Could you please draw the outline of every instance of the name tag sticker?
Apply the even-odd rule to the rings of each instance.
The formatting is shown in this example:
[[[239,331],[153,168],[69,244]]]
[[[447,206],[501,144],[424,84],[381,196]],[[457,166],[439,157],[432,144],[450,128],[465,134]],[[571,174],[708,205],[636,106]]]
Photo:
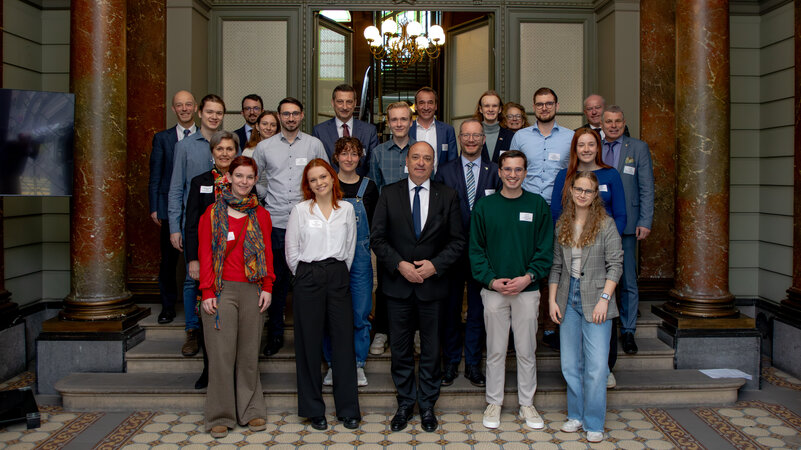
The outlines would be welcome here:
[[[303,166],[307,165],[308,161],[308,159],[306,158],[296,158],[295,165],[298,166]]]
[[[608,190],[607,185],[603,184],[599,185],[599,191],[602,192],[608,192]]]
[[[230,231],[229,231],[227,236],[227,240],[230,241],[236,240],[234,232]]]
[[[624,174],[633,175],[635,174],[635,167],[631,166],[624,166]]]
[[[520,212],[519,219],[520,221],[531,222],[533,221],[533,213],[527,212]]]
[[[493,194],[497,191],[494,189],[485,189],[485,196],[488,196]]]
[[[561,155],[558,153],[549,153],[548,156],[548,160],[551,161],[560,161],[561,159]]]
[[[508,150],[501,150],[503,151],[499,151],[499,156],[506,152]]]
[[[200,192],[201,194],[212,193],[213,191],[213,186],[200,186]]]
[[[322,228],[322,221],[318,220],[310,220],[309,222],[309,226],[312,228]]]
[[[404,173],[408,174],[409,173],[408,166],[404,166]]]

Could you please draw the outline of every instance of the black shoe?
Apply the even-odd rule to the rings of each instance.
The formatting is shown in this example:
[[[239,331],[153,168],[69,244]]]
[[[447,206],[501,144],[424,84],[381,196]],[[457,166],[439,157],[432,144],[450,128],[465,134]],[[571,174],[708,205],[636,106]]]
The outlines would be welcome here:
[[[208,373],[205,369],[195,383],[194,388],[200,390],[198,389],[203,389],[207,387],[208,385]]]
[[[413,416],[413,406],[400,406],[397,410],[395,415],[392,419],[391,424],[391,431],[397,432],[402,430],[406,428],[408,422]]]
[[[338,420],[343,423],[343,426],[348,429],[355,429],[359,427],[359,422],[360,424],[361,419],[356,417],[339,417],[338,415],[337,420]]]
[[[478,365],[469,365],[465,367],[465,376],[470,382],[473,386],[480,387],[486,387],[486,377],[482,374]]]
[[[162,308],[162,310],[158,317],[157,323],[162,324],[166,324],[171,323],[174,319],[176,315],[175,310],[171,308]]]
[[[312,427],[317,430],[323,431],[327,429],[327,421],[325,416],[315,416],[317,417],[313,417],[309,418]]]
[[[279,352],[279,351],[283,346],[283,337],[277,336],[268,339],[268,341],[263,351],[263,354],[268,357],[274,355]]]
[[[434,432],[438,426],[438,422],[435,414],[433,408],[425,408],[421,413],[421,426],[424,431],[429,432]]]
[[[545,345],[558,352],[560,349],[560,340],[558,332],[554,332],[549,334],[543,334],[543,342]]]
[[[449,363],[446,364],[444,369],[442,379],[442,383],[441,381],[442,386],[448,386],[452,385],[454,381],[458,376],[458,364]]]
[[[630,332],[626,332],[621,334],[621,338],[623,351],[627,354],[637,354],[638,350],[634,337],[634,334]]]

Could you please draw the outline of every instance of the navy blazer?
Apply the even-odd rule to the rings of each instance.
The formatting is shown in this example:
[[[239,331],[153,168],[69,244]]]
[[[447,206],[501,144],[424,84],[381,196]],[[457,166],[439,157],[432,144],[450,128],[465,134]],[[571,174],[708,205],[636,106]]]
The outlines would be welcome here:
[[[150,212],[156,212],[159,219],[168,220],[168,195],[173,168],[174,154],[174,149],[175,145],[178,141],[176,128],[175,126],[157,133],[153,137],[152,149],[150,157],[149,194]]]
[[[434,180],[450,187],[456,191],[459,197],[463,228],[466,233],[469,233],[471,212],[467,196],[467,191],[464,166],[462,164],[462,157],[449,161],[439,167]],[[482,158],[476,161],[480,164],[479,171],[479,177],[476,184],[476,195],[474,203],[484,196],[489,195],[501,189],[501,183],[498,173],[498,166],[494,163]]]
[[[354,118],[353,123],[353,128],[350,132],[351,136],[357,138],[362,144],[364,148],[364,154],[356,171],[360,176],[367,176],[369,169],[369,163],[372,151],[379,144],[377,136],[376,127],[373,125]],[[336,122],[333,118],[314,126],[312,135],[322,141],[330,162],[336,168],[337,166],[333,157],[335,147],[335,143],[339,138]]]
[[[512,139],[515,133],[515,131],[502,127],[500,127],[498,138],[492,157],[490,158],[486,143],[484,144],[482,152],[482,159],[492,160],[492,162],[497,164],[501,152],[509,150]]]
[[[438,166],[444,164],[443,163],[459,158],[456,139],[454,128],[450,125],[434,119],[434,124],[436,128],[437,144],[438,148]],[[409,131],[409,136],[416,141],[418,140],[416,134],[417,121],[414,120]]]
[[[239,145],[238,154],[241,154],[241,152],[244,148],[246,145],[248,141],[247,135],[244,124],[242,127],[234,131],[234,133],[236,133],[239,138]],[[203,213],[202,211],[201,214]]]

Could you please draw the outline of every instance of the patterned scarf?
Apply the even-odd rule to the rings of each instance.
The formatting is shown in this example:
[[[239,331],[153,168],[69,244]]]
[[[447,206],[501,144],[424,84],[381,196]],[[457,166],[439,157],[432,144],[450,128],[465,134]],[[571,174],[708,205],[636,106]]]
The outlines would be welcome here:
[[[221,184],[221,193],[212,208],[212,264],[215,277],[213,289],[218,300],[223,287],[222,275],[224,261],[231,250],[227,250],[228,238],[228,207],[247,214],[243,247],[244,251],[245,271],[246,278],[251,282],[258,283],[261,290],[262,278],[267,276],[264,243],[262,233],[256,215],[257,208],[259,204],[257,197],[254,192],[244,199],[237,199],[232,193],[229,184]],[[236,240],[232,243],[235,247]]]
[[[215,200],[221,197],[223,187],[227,184],[230,188],[230,182],[228,179],[227,174],[222,174],[215,165],[211,170],[214,180],[214,196]]]

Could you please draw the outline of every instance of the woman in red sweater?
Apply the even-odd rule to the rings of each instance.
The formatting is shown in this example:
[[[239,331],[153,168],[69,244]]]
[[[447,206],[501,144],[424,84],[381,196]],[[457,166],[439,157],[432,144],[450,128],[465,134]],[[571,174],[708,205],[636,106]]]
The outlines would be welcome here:
[[[238,423],[243,426],[247,425],[252,432],[266,429],[266,410],[258,368],[259,348],[264,320],[263,315],[271,301],[272,284],[275,278],[273,269],[270,237],[272,225],[269,214],[259,203],[255,193],[251,192],[256,182],[258,169],[253,159],[243,156],[234,158],[229,168],[231,184],[223,187],[221,194],[202,216],[199,223],[200,288],[202,292],[202,309],[208,316],[202,321],[209,359],[209,380],[205,409],[205,428],[216,438],[222,438]]]

